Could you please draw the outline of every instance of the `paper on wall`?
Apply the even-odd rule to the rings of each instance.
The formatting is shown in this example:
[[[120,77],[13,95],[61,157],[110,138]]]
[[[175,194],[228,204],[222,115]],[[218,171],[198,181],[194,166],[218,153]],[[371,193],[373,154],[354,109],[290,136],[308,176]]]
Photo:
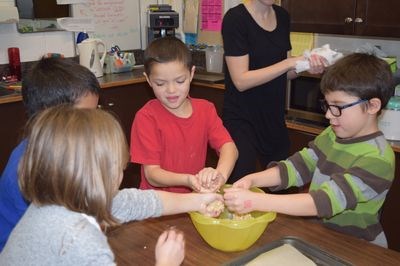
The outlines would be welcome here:
[[[196,34],[197,32],[198,24],[199,4],[199,0],[188,0],[184,1],[184,8],[183,27],[183,31],[186,33],[192,33]]]
[[[220,31],[221,29],[222,20],[223,16],[223,0],[202,0],[201,3],[201,28],[202,30],[211,31]]]
[[[90,2],[88,1],[90,0],[57,0],[57,4],[59,5],[70,4],[87,3]]]
[[[94,20],[93,18],[89,18],[81,17],[80,18],[76,17],[65,17],[61,18],[57,18],[57,22],[61,28],[67,31],[78,32],[83,32],[83,31],[87,32],[91,32],[95,31],[95,25]]]
[[[305,50],[310,50],[313,48],[314,42],[314,33],[295,32],[291,32],[290,35],[290,39],[292,47],[291,54],[293,56],[301,56]]]

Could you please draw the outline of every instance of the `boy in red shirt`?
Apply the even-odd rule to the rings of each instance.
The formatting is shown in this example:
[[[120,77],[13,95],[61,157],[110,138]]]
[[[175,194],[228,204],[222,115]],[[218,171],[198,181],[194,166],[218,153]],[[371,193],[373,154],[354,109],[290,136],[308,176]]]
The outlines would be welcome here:
[[[152,41],[145,52],[144,74],[148,83],[153,89],[156,99],[151,100],[138,111],[133,122],[131,133],[131,161],[142,164],[140,189],[160,189],[173,192],[209,191],[216,191],[228,178],[238,157],[238,153],[235,145],[216,112],[215,106],[207,100],[189,97],[190,83],[194,75],[195,69],[192,63],[190,50],[180,40],[174,37],[166,37]],[[205,164],[208,144],[219,153],[219,160],[215,169],[210,167],[204,168]]]

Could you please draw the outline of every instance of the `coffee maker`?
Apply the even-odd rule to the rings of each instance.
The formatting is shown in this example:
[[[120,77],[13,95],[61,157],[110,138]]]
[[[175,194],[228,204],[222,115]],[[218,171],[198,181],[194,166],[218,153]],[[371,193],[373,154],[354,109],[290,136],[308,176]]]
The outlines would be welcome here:
[[[149,44],[152,40],[163,37],[168,36],[175,36],[175,29],[179,27],[179,14],[173,10],[171,6],[166,4],[162,4],[158,5],[150,5],[148,9],[147,16],[147,44]]]

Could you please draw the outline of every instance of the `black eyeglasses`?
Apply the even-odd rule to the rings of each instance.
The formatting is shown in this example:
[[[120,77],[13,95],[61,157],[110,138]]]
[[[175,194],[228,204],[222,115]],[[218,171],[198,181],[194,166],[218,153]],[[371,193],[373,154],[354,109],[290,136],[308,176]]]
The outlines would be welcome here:
[[[326,113],[328,109],[330,109],[329,110],[333,116],[338,117],[340,117],[342,113],[342,110],[368,101],[369,100],[363,99],[359,99],[361,100],[355,101],[355,102],[339,106],[340,105],[332,105],[328,104],[325,100],[321,100],[321,109]]]

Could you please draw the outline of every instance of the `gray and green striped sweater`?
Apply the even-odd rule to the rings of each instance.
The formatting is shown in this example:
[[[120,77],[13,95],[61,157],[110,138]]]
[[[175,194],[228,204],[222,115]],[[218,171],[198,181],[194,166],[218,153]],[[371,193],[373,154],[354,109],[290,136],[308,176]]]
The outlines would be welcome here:
[[[310,182],[309,192],[315,202],[318,214],[324,224],[336,230],[370,241],[374,241],[378,235],[382,234],[383,230],[379,220],[380,216],[380,210],[394,178],[395,158],[393,150],[380,131],[373,134],[348,140],[338,139],[330,127],[328,127],[310,143],[308,147],[296,153],[284,161],[271,164],[279,167],[282,180],[281,185],[273,190],[279,190],[294,186],[300,187]]]

